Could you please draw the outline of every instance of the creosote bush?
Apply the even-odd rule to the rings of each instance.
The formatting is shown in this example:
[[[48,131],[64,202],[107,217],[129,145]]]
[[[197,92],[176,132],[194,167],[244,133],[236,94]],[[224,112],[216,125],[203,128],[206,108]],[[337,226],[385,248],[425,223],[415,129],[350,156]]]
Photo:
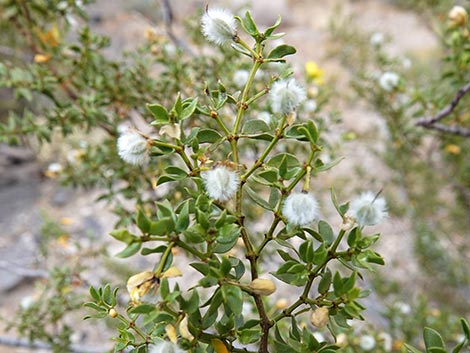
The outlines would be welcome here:
[[[0,141],[15,144],[28,137],[40,143],[53,140],[55,135],[71,136],[78,131],[103,137],[96,143],[74,141],[65,161],[51,163],[44,175],[78,186],[100,186],[107,190],[101,198],[110,202],[119,218],[117,229],[110,234],[124,245],[117,257],[146,256],[156,260],[153,265],[127,278],[126,302],[122,302],[124,283],[90,287],[89,318],[112,320],[117,324],[114,352],[296,352],[373,351],[376,340],[383,340],[384,352],[389,345],[388,337],[368,334],[346,346],[343,339],[352,321],[363,320],[361,299],[369,294],[356,284],[362,272],[384,262],[381,256],[370,248],[380,239],[365,227],[382,223],[388,214],[385,198],[376,190],[366,190],[351,202],[339,203],[333,191],[315,188],[315,180],[340,161],[325,159],[320,153],[329,146],[321,134],[332,127],[319,115],[322,105],[317,86],[323,84],[323,71],[312,61],[305,68],[310,87],[306,88],[285,60],[297,51],[293,46],[278,43],[280,19],[261,32],[248,10],[241,18],[224,9],[207,8],[195,27],[193,42],[201,46],[205,38],[212,46],[210,53],[181,49],[152,30],[147,33],[148,42],[125,60],[109,60],[102,52],[110,43],[107,38],[94,35],[86,25],[78,25],[75,38],[69,43],[61,34],[77,24],[77,17],[86,18],[82,1],[34,1],[0,2],[0,18],[10,25],[1,41],[18,50],[0,64],[0,85],[9,89],[20,102],[0,124]],[[386,100],[402,90],[405,82],[380,54],[378,60],[385,60],[382,76],[373,78],[373,93]],[[461,12],[455,10],[452,18],[459,34],[452,34],[456,62],[461,57],[466,21]],[[424,336],[426,352],[445,352],[445,344],[437,332],[426,328]],[[336,212],[337,223],[333,226],[321,218],[327,193]],[[470,342],[468,323],[461,321],[464,336],[453,352],[457,352]],[[32,337],[49,337],[47,331],[38,336],[34,325],[20,328]],[[56,349],[67,349],[69,326],[63,332]],[[320,334],[325,328],[331,332],[335,342],[328,341]],[[378,49],[382,39],[377,35],[372,44]],[[402,136],[396,126],[390,125],[390,132]],[[183,267],[182,259],[188,260],[193,271]],[[17,42],[15,33],[22,34]]]
[[[115,351],[128,348],[136,352],[188,351],[195,352],[293,352],[310,351],[327,352],[337,350],[338,346],[316,339],[308,322],[318,329],[327,326],[333,333],[351,319],[360,319],[364,307],[357,301],[368,293],[355,286],[361,269],[369,269],[372,264],[384,264],[381,256],[370,249],[380,236],[364,233],[364,226],[380,222],[385,214],[385,202],[381,197],[361,198],[348,214],[348,203],[339,205],[333,192],[332,201],[344,226],[336,231],[321,218],[321,207],[314,196],[329,192],[311,188],[311,178],[335,165],[337,160],[325,165],[318,157],[320,132],[313,116],[301,122],[296,117],[296,110],[306,98],[305,89],[293,78],[290,69],[266,80],[261,90],[254,89],[254,80],[258,71],[267,65],[285,62],[285,57],[295,53],[295,47],[283,44],[266,51],[269,42],[280,37],[275,32],[281,19],[261,33],[248,11],[243,17],[235,17],[226,10],[209,8],[202,17],[202,32],[209,41],[221,46],[231,46],[240,59],[252,63],[241,92],[232,92],[220,82],[213,87],[209,86],[199,95],[185,98],[179,94],[171,106],[152,102],[146,106],[156,119],[150,124],[166,132],[158,137],[148,136],[134,129],[123,132],[117,141],[120,158],[132,165],[145,165],[147,169],[159,162],[168,166],[157,177],[156,185],[186,185],[178,200],[170,199],[161,200],[138,211],[135,221],[139,234],[125,228],[115,230],[111,235],[126,244],[119,256],[160,254],[154,267],[129,278],[127,285],[130,299],[128,307],[117,306],[116,291],[107,286],[89,291],[95,301],[85,304],[97,312],[90,317],[111,316],[120,322]],[[183,289],[177,280],[168,280],[182,275],[174,249],[181,249],[200,276],[189,289]],[[277,309],[272,299],[278,289],[274,279],[283,283],[282,290],[300,293]],[[255,106],[260,106],[265,99],[269,103],[271,124],[246,114]],[[267,215],[262,231],[253,229],[249,214]],[[282,151],[293,144],[301,146],[303,153],[296,155]],[[248,315],[243,312],[246,305],[252,306],[255,314]],[[248,35],[250,43],[242,39],[242,32]],[[251,152],[255,143],[258,147],[255,156]]]

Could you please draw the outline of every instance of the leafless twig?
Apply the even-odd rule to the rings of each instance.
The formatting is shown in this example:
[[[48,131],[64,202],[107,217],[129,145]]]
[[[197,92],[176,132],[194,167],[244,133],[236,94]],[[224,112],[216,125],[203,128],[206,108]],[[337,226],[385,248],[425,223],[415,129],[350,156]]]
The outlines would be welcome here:
[[[444,118],[452,113],[455,109],[464,95],[470,92],[470,83],[469,83],[459,89],[450,104],[444,108],[437,114],[433,117],[429,118],[422,118],[417,120],[416,123],[417,126],[421,126],[425,128],[437,130],[445,133],[463,136],[464,137],[470,137],[470,129],[466,128],[456,125],[445,125],[438,122]]]
[[[160,0],[160,2],[163,14],[163,20],[167,34],[172,41],[173,41],[175,45],[181,48],[189,54],[194,56],[194,54],[190,47],[183,41],[174,34],[172,26],[174,19],[173,11],[170,4],[169,0]]]
[[[22,347],[29,348],[33,350],[40,350],[38,349],[47,350],[52,350],[51,344],[42,341],[36,340],[31,342],[28,340],[14,337],[0,336],[0,345],[8,346],[13,347]],[[110,348],[98,347],[89,347],[79,344],[81,345],[71,345],[68,352],[75,353],[102,353],[110,351]]]

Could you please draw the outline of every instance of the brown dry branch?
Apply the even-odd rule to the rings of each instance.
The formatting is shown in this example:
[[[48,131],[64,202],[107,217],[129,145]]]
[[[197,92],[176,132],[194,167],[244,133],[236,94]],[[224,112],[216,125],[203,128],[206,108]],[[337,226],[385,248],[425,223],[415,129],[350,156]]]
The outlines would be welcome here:
[[[452,113],[455,109],[459,103],[462,98],[466,94],[470,92],[470,83],[469,83],[459,89],[450,104],[444,108],[433,117],[429,118],[421,118],[416,121],[416,126],[421,126],[428,129],[432,129],[443,132],[449,134],[457,135],[465,137],[470,137],[470,129],[457,125],[446,125],[438,122]]]

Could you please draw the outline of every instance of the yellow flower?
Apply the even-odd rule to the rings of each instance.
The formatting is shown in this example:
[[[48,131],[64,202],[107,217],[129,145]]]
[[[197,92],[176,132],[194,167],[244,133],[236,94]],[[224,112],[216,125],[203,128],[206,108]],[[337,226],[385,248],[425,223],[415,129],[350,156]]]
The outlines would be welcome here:
[[[216,353],[229,353],[229,352],[225,344],[219,339],[211,339],[211,343]]]
[[[161,278],[170,278],[182,276],[182,274],[180,270],[176,267],[170,267],[169,269],[162,273]]]
[[[176,344],[177,342],[177,334],[175,326],[171,325],[173,324],[168,324],[165,328],[166,334],[170,341]]]
[[[186,315],[183,320],[180,322],[179,327],[179,331],[182,337],[188,339],[188,340],[192,340],[194,338],[192,334],[190,332],[188,328],[188,318]]]
[[[49,54],[46,55],[42,54],[36,54],[34,57],[34,62],[37,63],[44,63],[50,60],[52,56]]]
[[[445,146],[445,151],[451,154],[457,155],[461,153],[461,148],[457,145],[453,144],[449,144]]]
[[[46,32],[37,31],[37,35],[40,40],[42,43],[51,47],[56,47],[60,41],[60,33],[58,28],[55,24]]]
[[[130,277],[127,282],[127,289],[129,293],[131,300],[135,303],[139,303],[141,298],[151,289],[156,287],[158,285],[159,281],[154,272],[148,271],[143,272],[139,273]]]
[[[305,64],[305,68],[306,74],[308,79],[314,82],[315,84],[320,85],[324,84],[324,69],[320,68],[316,62],[312,61],[307,61]]]

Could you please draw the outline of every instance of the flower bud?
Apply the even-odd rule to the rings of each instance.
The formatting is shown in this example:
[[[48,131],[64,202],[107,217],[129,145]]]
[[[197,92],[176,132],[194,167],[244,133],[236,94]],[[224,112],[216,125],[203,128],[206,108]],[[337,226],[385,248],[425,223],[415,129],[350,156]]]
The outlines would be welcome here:
[[[127,282],[127,289],[131,298],[134,303],[139,303],[141,298],[151,289],[157,286],[159,281],[156,277],[154,273],[150,271],[145,271],[140,273],[139,273],[130,277]]]
[[[329,320],[329,312],[328,308],[324,307],[319,307],[312,312],[310,319],[311,322],[315,327],[320,328],[324,327],[328,322]]]
[[[108,313],[110,317],[115,318],[118,316],[118,312],[113,308],[111,308]]]
[[[275,304],[276,309],[281,310],[282,310],[288,307],[288,303],[287,299],[283,298],[278,299]]]
[[[272,294],[276,291],[276,287],[274,283],[270,280],[269,279],[265,279],[257,278],[250,283],[249,288],[256,294],[263,296],[268,296]]]
[[[468,18],[468,14],[465,8],[461,6],[454,6],[450,11],[448,15],[449,22],[450,26],[455,27],[464,27],[467,22]]]

